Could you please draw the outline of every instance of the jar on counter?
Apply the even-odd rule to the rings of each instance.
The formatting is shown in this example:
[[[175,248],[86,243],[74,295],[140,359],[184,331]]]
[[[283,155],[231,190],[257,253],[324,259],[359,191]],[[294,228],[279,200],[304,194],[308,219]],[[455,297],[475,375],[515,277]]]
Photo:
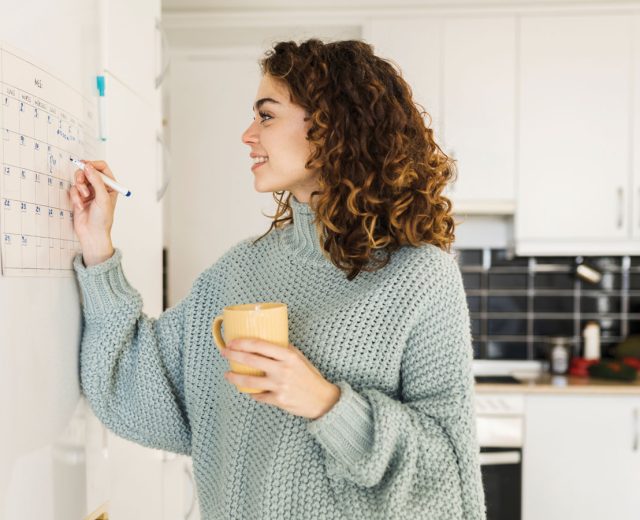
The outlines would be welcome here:
[[[571,357],[573,352],[573,345],[574,341],[572,337],[555,336],[547,339],[547,354],[549,365],[549,371],[551,374],[560,375],[567,374],[569,370]]]

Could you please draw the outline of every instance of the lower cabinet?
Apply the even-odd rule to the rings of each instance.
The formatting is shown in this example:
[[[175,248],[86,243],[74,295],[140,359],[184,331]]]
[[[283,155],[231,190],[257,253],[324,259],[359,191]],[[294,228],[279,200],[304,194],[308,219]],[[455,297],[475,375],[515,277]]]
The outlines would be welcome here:
[[[195,484],[192,475],[191,457],[148,448],[118,437],[104,427],[91,411],[87,409],[86,430],[86,455],[87,511],[91,512],[105,504],[110,518],[114,520],[200,520]]]
[[[640,514],[640,397],[613,395],[548,395],[528,395],[526,399],[525,430],[523,461],[523,520],[565,520],[571,518],[583,520],[600,520],[606,518],[621,520],[638,520]]]

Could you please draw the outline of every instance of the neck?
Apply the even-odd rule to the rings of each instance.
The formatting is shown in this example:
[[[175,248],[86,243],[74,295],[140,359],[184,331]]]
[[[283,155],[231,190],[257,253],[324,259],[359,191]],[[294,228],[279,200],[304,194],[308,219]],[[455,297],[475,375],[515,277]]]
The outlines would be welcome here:
[[[315,214],[308,203],[299,201],[293,194],[289,200],[293,214],[293,224],[287,228],[283,236],[285,244],[293,258],[298,260],[313,261],[327,261],[327,257],[325,257],[320,242],[319,236],[314,223]]]

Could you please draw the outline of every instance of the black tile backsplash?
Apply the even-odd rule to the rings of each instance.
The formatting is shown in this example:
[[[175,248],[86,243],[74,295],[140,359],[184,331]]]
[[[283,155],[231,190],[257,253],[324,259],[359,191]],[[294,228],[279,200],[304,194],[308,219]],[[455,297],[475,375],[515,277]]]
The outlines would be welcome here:
[[[474,355],[478,359],[503,359],[522,360],[545,359],[547,349],[547,341],[550,336],[565,336],[571,338],[575,355],[583,355],[582,330],[588,321],[597,321],[601,328],[601,348],[603,357],[612,357],[617,344],[630,334],[640,334],[640,257],[523,257],[515,256],[509,249],[454,249],[461,271],[471,317]],[[574,274],[577,263],[583,261],[602,272],[602,279],[597,285],[583,280]]]

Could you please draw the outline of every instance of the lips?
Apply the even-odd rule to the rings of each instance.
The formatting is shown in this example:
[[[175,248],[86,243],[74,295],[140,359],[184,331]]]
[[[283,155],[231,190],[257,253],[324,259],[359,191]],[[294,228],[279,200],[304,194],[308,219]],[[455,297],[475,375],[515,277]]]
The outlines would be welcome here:
[[[254,171],[258,168],[262,166],[268,162],[269,161],[263,161],[265,162],[260,162],[253,164],[253,166],[251,168],[252,171]]]

